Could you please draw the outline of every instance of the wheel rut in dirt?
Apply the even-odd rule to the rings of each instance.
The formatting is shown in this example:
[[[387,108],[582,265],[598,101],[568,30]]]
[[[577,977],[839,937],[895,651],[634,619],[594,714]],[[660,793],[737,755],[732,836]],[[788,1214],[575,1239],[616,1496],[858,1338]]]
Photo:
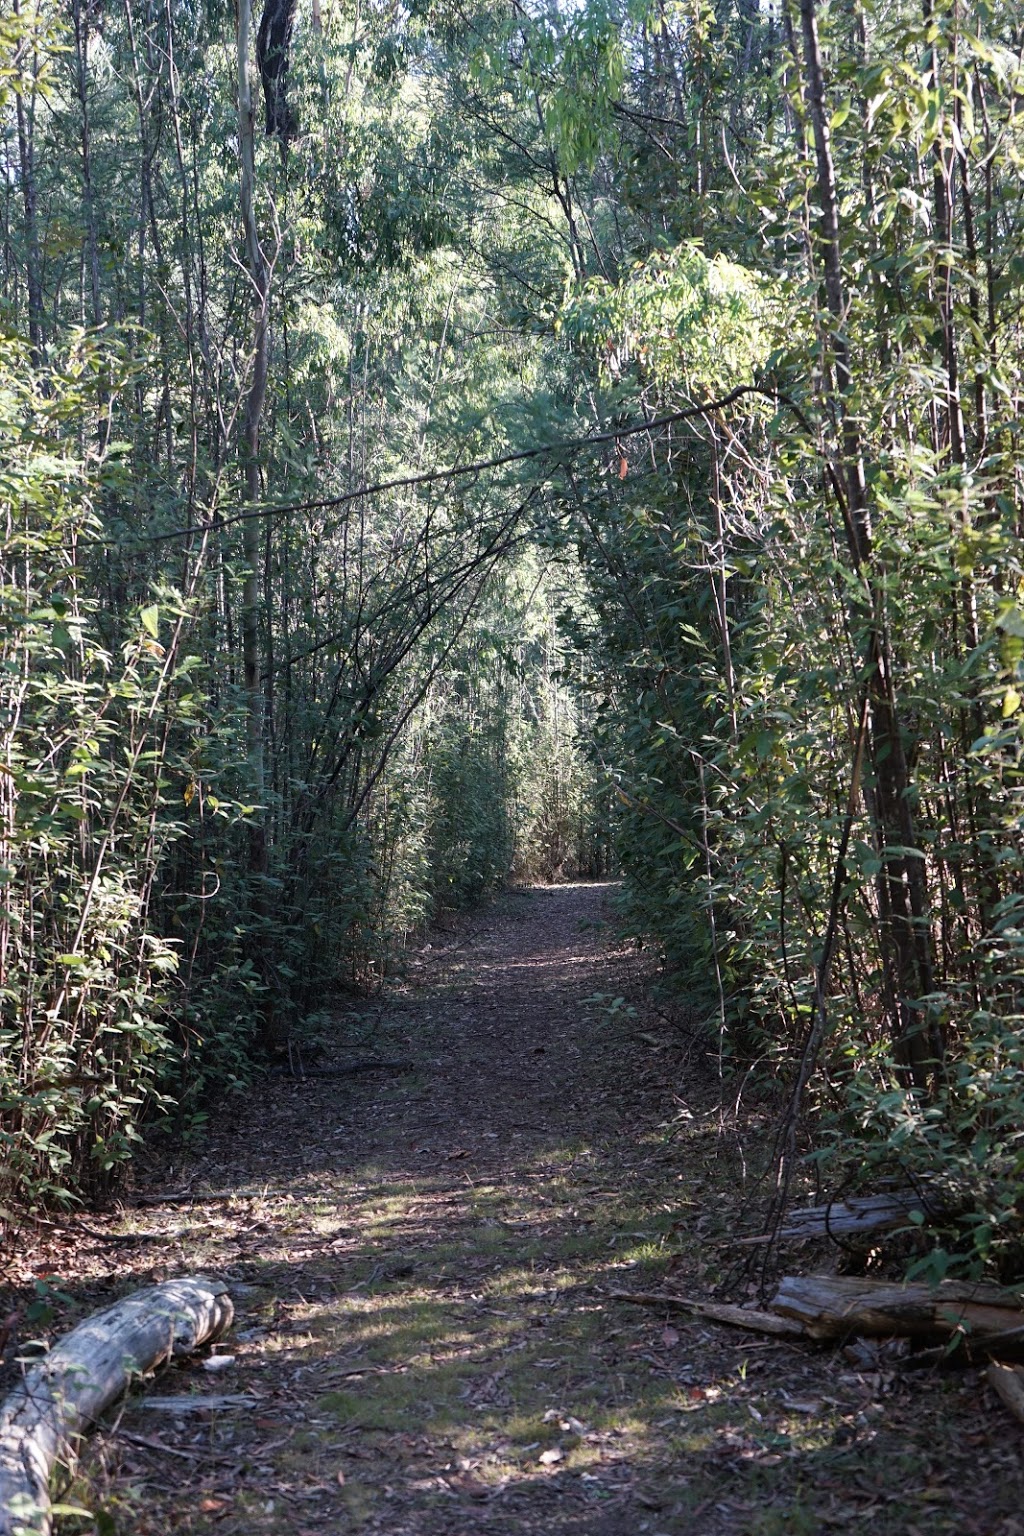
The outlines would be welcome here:
[[[208,1137],[194,1163],[165,1171],[169,1185],[218,1194],[112,1221],[126,1246],[118,1283],[141,1275],[206,1269],[228,1279],[239,1305],[236,1331],[212,1361],[165,1374],[153,1409],[143,1394],[91,1443],[79,1485],[82,1502],[108,1510],[118,1532],[386,1533],[390,1536],[551,1533],[555,1536],[705,1536],[839,1529],[862,1509],[883,1533],[909,1530],[905,1506],[884,1503],[894,1448],[901,1458],[900,1497],[931,1488],[930,1529],[971,1530],[970,1524],[942,1524],[940,1498],[963,1435],[965,1405],[946,1397],[943,1432],[930,1419],[881,1429],[878,1385],[838,1368],[831,1357],[616,1302],[615,1289],[714,1292],[736,1219],[745,1158],[740,1138],[724,1127],[707,1047],[643,1008],[637,953],[614,944],[604,923],[609,887],[576,885],[513,891],[410,957],[407,979],[379,1002],[339,1011],[352,1057],[411,1058],[411,1074],[272,1080]]]

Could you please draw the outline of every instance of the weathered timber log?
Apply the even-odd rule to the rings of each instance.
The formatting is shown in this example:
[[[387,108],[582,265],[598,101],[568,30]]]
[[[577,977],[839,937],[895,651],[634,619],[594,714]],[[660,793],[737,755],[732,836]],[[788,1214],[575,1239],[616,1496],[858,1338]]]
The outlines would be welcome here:
[[[859,1335],[880,1337],[898,1335],[935,1342],[953,1340],[958,1336],[982,1353],[987,1339],[992,1346],[1020,1343],[1024,1348],[1024,1308],[996,1287],[947,1281],[935,1286],[832,1276],[784,1277],[771,1304],[772,1311],[801,1325],[811,1338],[828,1339]]]
[[[131,1381],[167,1358],[185,1355],[227,1330],[233,1316],[232,1302],[224,1287],[215,1281],[192,1276],[143,1290],[86,1320],[59,1342],[43,1360],[27,1369],[23,1382],[0,1404],[0,1536],[49,1536],[52,1526],[48,1483],[54,1464],[72,1451],[75,1441],[128,1386]]]
[[[733,1305],[659,1293],[614,1291],[609,1293],[612,1299],[628,1303],[688,1312],[707,1319],[752,1331],[784,1337],[798,1338],[807,1337],[803,1328],[772,1313],[749,1310]]]
[[[246,1394],[237,1393],[225,1394],[190,1394],[169,1396],[146,1396],[139,1402],[139,1407],[147,1411],[164,1412],[181,1418],[187,1415],[220,1412],[226,1409],[253,1409],[257,1404],[257,1400]]]
[[[794,1240],[835,1237],[850,1237],[882,1231],[905,1225],[914,1217],[935,1220],[947,1213],[941,1202],[910,1189],[861,1197],[791,1211],[785,1223],[778,1231],[777,1237]]]
[[[986,1380],[1003,1403],[1016,1418],[1020,1422],[1024,1423],[1024,1368],[1003,1363],[993,1362],[987,1367]]]
[[[157,1207],[165,1205],[173,1205],[207,1203],[217,1203],[246,1198],[255,1198],[264,1191],[234,1190],[212,1191],[191,1191],[187,1190],[160,1194],[140,1194],[132,1197],[132,1204],[137,1207]]]

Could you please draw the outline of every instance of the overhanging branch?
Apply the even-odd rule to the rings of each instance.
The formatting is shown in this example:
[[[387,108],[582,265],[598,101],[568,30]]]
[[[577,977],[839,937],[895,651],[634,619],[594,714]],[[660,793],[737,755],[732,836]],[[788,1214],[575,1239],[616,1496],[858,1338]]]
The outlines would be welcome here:
[[[737,387],[724,396],[672,412],[660,417],[624,425],[608,431],[507,453],[493,458],[383,481],[335,496],[290,503],[253,503],[242,511],[209,524],[196,524],[138,538],[139,543],[160,543],[222,529],[254,519],[336,509],[365,497],[456,479],[476,476],[487,471],[540,458],[570,455],[591,446],[617,442],[624,438],[660,430],[725,408],[748,395],[753,395],[795,408],[793,402],[776,390],[748,383]],[[116,540],[95,540],[106,548],[121,542]]]

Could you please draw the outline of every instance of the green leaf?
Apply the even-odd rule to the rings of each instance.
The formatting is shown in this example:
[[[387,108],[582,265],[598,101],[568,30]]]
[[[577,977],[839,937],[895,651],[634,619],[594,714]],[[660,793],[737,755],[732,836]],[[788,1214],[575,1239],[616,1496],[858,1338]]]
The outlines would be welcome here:
[[[159,639],[159,605],[153,604],[140,610],[140,620],[144,629],[154,639]]]
[[[1005,634],[1024,639],[1024,612],[1014,604],[1009,604],[1002,610],[996,621],[997,627]]]

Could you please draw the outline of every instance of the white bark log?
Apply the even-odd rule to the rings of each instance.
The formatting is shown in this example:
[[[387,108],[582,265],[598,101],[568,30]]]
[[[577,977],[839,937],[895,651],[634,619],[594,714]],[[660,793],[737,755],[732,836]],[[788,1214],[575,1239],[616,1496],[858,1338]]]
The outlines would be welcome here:
[[[937,1198],[933,1199],[914,1190],[905,1190],[885,1194],[851,1198],[846,1201],[793,1210],[776,1235],[780,1238],[794,1240],[835,1237],[853,1237],[908,1225],[912,1216],[921,1218],[926,1223],[951,1213]]]
[[[987,1381],[999,1398],[1019,1422],[1024,1423],[1024,1371],[1021,1367],[994,1362],[988,1366],[986,1374]]]
[[[21,1385],[0,1406],[0,1536],[49,1536],[52,1527],[48,1480],[55,1463],[72,1452],[74,1442],[135,1379],[169,1357],[185,1355],[228,1329],[234,1313],[229,1295],[217,1281],[194,1277],[172,1281],[137,1293],[86,1320],[59,1342],[41,1362],[29,1368]]]
[[[805,1338],[806,1334],[801,1326],[774,1314],[745,1309],[738,1306],[660,1293],[610,1291],[609,1295],[615,1300],[636,1304],[690,1312],[706,1319],[757,1332],[792,1338]]]

